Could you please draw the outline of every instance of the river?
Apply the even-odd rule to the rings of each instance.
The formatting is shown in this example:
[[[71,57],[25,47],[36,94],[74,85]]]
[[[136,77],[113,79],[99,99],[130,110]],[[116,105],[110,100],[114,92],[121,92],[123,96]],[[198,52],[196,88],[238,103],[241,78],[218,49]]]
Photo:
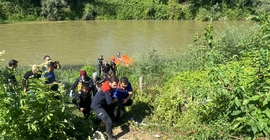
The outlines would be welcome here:
[[[92,21],[71,21],[43,22],[39,21],[29,22],[19,22],[4,24],[0,24],[0,51],[5,50],[6,54],[0,58],[5,60],[15,59],[19,61],[19,65],[25,65],[38,64],[42,62],[45,55],[50,55],[53,60],[59,60],[63,66],[79,66],[87,63],[96,64],[97,57],[102,54],[107,61],[112,56],[116,56],[117,52],[128,55],[132,58],[132,55],[139,53],[149,52],[153,49],[155,49],[159,52],[169,53],[176,52],[180,53],[186,50],[190,44],[192,44],[195,33],[199,32],[202,33],[209,22],[191,21],[182,21],[166,20],[162,21],[152,20],[129,20],[125,21],[117,20],[94,20]],[[225,23],[224,21],[214,21],[212,22],[214,29],[223,28]],[[244,21],[237,21],[238,25],[244,23]],[[234,21],[225,21],[232,24]]]

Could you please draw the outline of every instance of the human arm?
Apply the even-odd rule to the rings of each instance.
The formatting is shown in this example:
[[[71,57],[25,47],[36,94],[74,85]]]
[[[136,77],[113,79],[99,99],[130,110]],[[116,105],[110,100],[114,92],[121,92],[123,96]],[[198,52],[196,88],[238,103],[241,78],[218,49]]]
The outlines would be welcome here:
[[[105,98],[108,105],[112,105],[110,104],[114,103],[111,95],[111,91],[110,90],[106,90],[105,93]]]
[[[126,90],[127,90],[129,95],[127,96],[129,97],[125,98],[123,102],[121,103],[126,104],[127,101],[130,100],[133,95],[133,91],[132,87],[130,83],[128,83],[128,87],[127,85]]]
[[[57,69],[61,69],[61,65],[60,65],[59,61],[55,61],[56,70]]]
[[[133,92],[129,92],[129,94],[127,98],[125,99],[123,99],[125,100],[121,103],[126,104],[129,99],[133,96]]]
[[[97,91],[97,89],[92,79],[90,79],[89,82],[91,89],[93,93],[93,95],[95,95]]]
[[[24,93],[26,93],[27,90],[26,85],[26,79],[25,78],[22,80],[23,88]]]
[[[78,84],[79,82],[79,78],[77,79],[76,80],[72,86],[71,91],[72,93],[73,91]]]
[[[77,101],[81,96],[81,94],[77,93],[79,94],[77,94],[74,96],[72,101],[74,105],[78,107],[79,106],[77,102]]]

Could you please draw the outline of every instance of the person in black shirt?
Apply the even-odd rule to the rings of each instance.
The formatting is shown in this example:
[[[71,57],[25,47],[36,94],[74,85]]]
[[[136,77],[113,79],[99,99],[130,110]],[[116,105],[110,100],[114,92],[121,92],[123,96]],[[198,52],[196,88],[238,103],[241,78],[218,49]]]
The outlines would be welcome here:
[[[111,67],[110,66],[107,61],[105,61],[103,67],[102,65],[102,69],[104,76],[104,78],[107,78],[108,76],[108,72],[109,72]]]
[[[91,101],[91,95],[90,91],[91,91],[89,84],[90,83],[83,83],[82,85],[82,89],[78,92],[79,93],[75,95],[72,101],[75,105],[76,106],[77,106],[80,111],[83,112],[84,116],[84,119],[87,119],[89,116],[91,108],[90,109]],[[79,99],[79,105],[77,102]]]
[[[93,75],[93,81],[95,86],[97,90],[97,91],[101,90],[101,86],[103,82],[104,84],[104,78],[97,77],[97,72],[94,72]]]
[[[34,66],[33,65],[32,70],[28,71],[24,74],[24,77],[22,81],[25,94],[27,90],[26,81],[28,82],[28,86],[29,84],[29,80],[27,79],[37,79],[41,77],[41,71],[38,72],[38,70],[36,66]]]
[[[103,55],[102,55],[97,59],[97,63],[98,73],[99,71],[98,75],[100,78],[101,74],[101,70],[103,63],[102,61],[104,60],[103,57]]]
[[[10,71],[6,72],[8,79],[8,83],[11,87],[12,86],[16,83],[17,83],[14,73],[14,71],[13,70],[17,68],[18,62],[19,61],[14,60],[10,60],[9,63],[9,70]]]
[[[108,77],[106,78],[104,78],[104,82],[109,81],[110,77],[111,77],[116,74],[111,70],[108,72]]]
[[[112,60],[110,64],[111,64],[111,69],[115,74],[116,72],[116,70],[117,66],[115,62],[115,58],[112,58]]]
[[[73,95],[73,92],[76,86],[78,85],[78,91],[80,91],[82,86],[82,83],[86,83],[90,84],[91,92],[92,90],[94,95],[95,94],[97,90],[94,85],[93,80],[89,77],[87,75],[85,70],[81,70],[80,75],[80,77],[78,77],[72,86],[70,93],[70,97],[74,96]]]
[[[19,107],[19,96],[17,94],[16,89],[16,85],[18,84],[16,79],[15,76],[14,71],[17,67],[18,63],[19,62],[13,59],[9,61],[9,66],[4,73],[5,73],[8,79],[6,84],[9,85],[9,89],[7,90],[10,95],[13,95],[11,94],[15,95],[14,98],[14,103],[13,107]]]

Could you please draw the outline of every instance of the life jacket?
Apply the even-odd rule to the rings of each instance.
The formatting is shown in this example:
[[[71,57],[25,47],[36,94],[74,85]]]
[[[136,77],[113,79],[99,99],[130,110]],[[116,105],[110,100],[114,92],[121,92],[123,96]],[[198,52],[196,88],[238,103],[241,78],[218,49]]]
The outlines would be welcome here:
[[[78,84],[78,93],[82,88],[82,83],[90,83],[88,82],[89,80],[87,77],[86,80],[82,80],[80,76],[80,80]]]
[[[104,93],[108,90],[110,90],[110,96],[112,92],[112,91],[109,84],[109,81],[106,81],[102,86],[102,90]]]
[[[123,88],[120,86],[120,82],[119,81],[117,88],[118,89],[123,90],[124,92],[125,88]]]

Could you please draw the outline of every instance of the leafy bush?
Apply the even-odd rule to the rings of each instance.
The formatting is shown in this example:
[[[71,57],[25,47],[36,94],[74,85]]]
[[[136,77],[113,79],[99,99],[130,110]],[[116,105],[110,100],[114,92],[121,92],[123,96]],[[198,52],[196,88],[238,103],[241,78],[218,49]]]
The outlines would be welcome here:
[[[59,12],[62,7],[66,6],[67,3],[63,0],[41,0],[41,4],[42,6],[41,11],[41,15],[45,16],[48,20],[60,20],[61,17],[59,16]]]
[[[217,36],[216,39],[218,39],[221,46],[221,49],[222,53],[225,57],[226,58],[230,58],[234,56],[234,55],[241,56],[240,52],[245,49],[244,48],[244,47],[238,44],[242,44],[242,42],[250,42],[252,37],[254,37],[258,31],[257,26],[257,24],[247,23],[243,24],[239,25],[238,26],[235,22],[233,25],[225,24],[225,29],[220,29],[216,31]]]
[[[95,19],[96,15],[96,12],[94,6],[88,3],[86,4],[85,5],[85,6],[82,19],[87,20],[91,20]]]

